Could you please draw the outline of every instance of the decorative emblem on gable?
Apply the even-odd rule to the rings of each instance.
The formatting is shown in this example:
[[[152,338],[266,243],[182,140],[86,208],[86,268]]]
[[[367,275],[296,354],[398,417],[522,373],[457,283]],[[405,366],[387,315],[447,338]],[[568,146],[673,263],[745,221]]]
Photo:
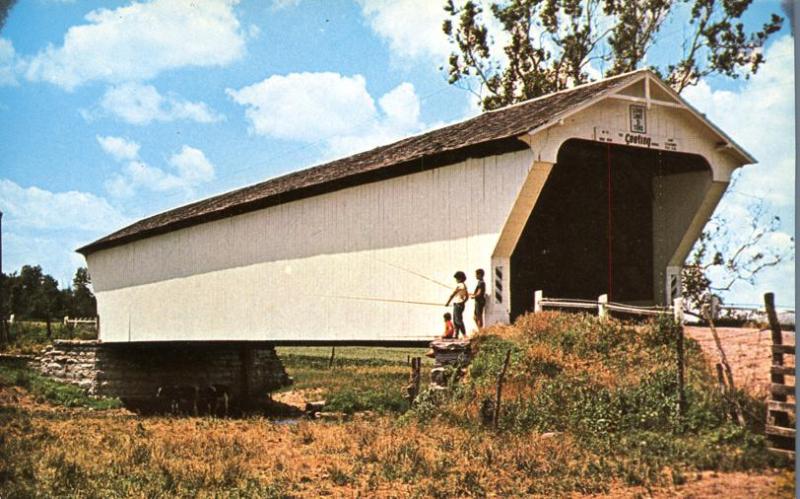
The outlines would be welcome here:
[[[646,110],[645,106],[637,105],[629,105],[630,131],[636,133],[647,133],[646,120]]]

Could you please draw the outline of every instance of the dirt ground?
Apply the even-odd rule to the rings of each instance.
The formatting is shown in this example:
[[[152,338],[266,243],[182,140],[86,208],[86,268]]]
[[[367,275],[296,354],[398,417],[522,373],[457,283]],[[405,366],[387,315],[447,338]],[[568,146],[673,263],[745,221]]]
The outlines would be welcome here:
[[[723,348],[734,375],[734,380],[738,388],[742,388],[759,397],[765,397],[768,393],[770,381],[771,351],[771,333],[769,329],[739,328],[717,328]],[[712,366],[718,362],[719,356],[710,328],[702,327],[686,327],[685,331],[688,336],[698,341]],[[795,345],[795,333],[784,331],[783,336],[784,344]],[[794,356],[784,355],[785,365],[794,365]],[[787,384],[794,384],[794,377],[787,377]]]
[[[713,472],[698,473],[688,477],[686,483],[679,486],[664,488],[647,489],[642,487],[626,487],[612,488],[608,495],[594,496],[602,499],[621,498],[638,498],[645,497],[662,499],[671,498],[711,498],[718,497],[756,499],[789,498],[794,497],[793,488],[794,474],[784,470],[780,471],[776,470],[757,474],[738,472],[725,473]]]

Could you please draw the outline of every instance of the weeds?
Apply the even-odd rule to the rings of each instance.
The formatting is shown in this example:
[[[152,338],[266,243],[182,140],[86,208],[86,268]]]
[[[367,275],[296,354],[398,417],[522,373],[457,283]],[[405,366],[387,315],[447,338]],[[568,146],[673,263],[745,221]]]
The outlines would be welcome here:
[[[396,496],[407,497],[563,496],[616,493],[618,487],[635,487],[645,495],[659,487],[683,486],[704,470],[757,470],[776,463],[766,456],[762,420],[752,416],[746,429],[730,423],[723,401],[695,343],[687,341],[687,414],[681,419],[676,410],[673,331],[668,323],[636,328],[614,321],[601,324],[592,317],[550,314],[523,317],[516,325],[491,328],[474,340],[478,351],[465,379],[448,392],[423,391],[410,411],[401,396],[408,374],[406,358],[420,351],[396,352],[379,349],[338,349],[333,369],[328,369],[329,350],[282,349],[280,353],[296,383],[293,389],[317,389],[332,410],[348,412],[370,409],[384,414],[336,423],[305,421],[283,426],[258,417],[240,419],[137,417],[119,411],[41,410],[42,406],[15,405],[9,394],[24,389],[37,398],[75,407],[94,407],[92,398],[79,399],[61,387],[49,395],[40,376],[20,364],[0,363],[0,497],[221,497]],[[490,399],[506,351],[512,350],[498,433],[479,424],[482,400]],[[745,412],[764,416],[763,404],[739,392]],[[792,496],[792,481],[786,478],[775,493]]]
[[[51,336],[48,338],[46,325],[44,322],[26,321],[20,321],[9,325],[9,340],[0,344],[0,351],[5,353],[22,354],[36,354],[49,344],[55,339],[69,339],[88,340],[97,338],[96,329],[86,326],[66,326],[61,323],[55,322],[51,323]]]
[[[727,415],[727,403],[719,393],[695,342],[686,340],[688,412],[682,416],[678,412],[676,363],[674,349],[678,328],[668,317],[637,328],[612,320],[601,322],[589,316],[546,313],[522,317],[514,326],[499,326],[486,330],[473,343],[477,350],[465,383],[443,400],[435,400],[432,393],[423,393],[409,417],[423,422],[435,417],[440,421],[460,420],[462,425],[479,431],[486,401],[492,401],[494,386],[506,352],[512,352],[499,427],[502,431],[523,435],[557,432],[569,435],[584,449],[598,456],[607,456],[607,463],[598,467],[632,485],[664,484],[667,476],[664,470],[671,469],[671,481],[679,480],[685,470],[722,469],[728,471],[764,468],[776,462],[766,452],[763,430],[764,405],[741,392],[737,396],[753,416],[747,429],[731,423]]]
[[[409,370],[407,357],[420,356],[425,352],[421,349],[405,349],[395,350],[384,348],[362,348],[350,347],[337,349],[334,364],[330,369],[328,366],[330,350],[322,348],[280,348],[278,353],[288,372],[294,380],[291,390],[315,389],[320,391],[319,397],[326,400],[326,410],[350,414],[360,411],[370,411],[400,414],[410,408],[402,390],[407,382]]]
[[[92,397],[86,394],[84,390],[74,385],[58,382],[42,375],[30,368],[23,360],[4,360],[0,361],[0,386],[17,386],[26,390],[38,400],[47,402],[65,407],[79,407],[102,410],[121,407],[121,402],[115,398],[106,398]]]

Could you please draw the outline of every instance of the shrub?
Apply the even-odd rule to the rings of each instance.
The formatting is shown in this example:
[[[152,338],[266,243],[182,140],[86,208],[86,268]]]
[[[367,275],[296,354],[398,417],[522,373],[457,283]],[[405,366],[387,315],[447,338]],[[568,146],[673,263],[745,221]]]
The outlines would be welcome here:
[[[392,389],[364,389],[346,388],[332,393],[326,403],[325,409],[328,410],[350,414],[358,411],[371,410],[382,412],[403,412],[408,409],[408,402],[403,397],[399,386]]]
[[[25,389],[38,399],[66,407],[85,407],[100,410],[121,407],[121,403],[117,398],[92,397],[86,394],[84,390],[77,386],[59,382],[42,375],[28,367],[24,361],[12,360],[2,360],[0,364],[0,384],[19,386]]]
[[[650,484],[666,478],[662,471],[670,467],[670,481],[682,481],[682,468],[748,469],[766,466],[769,460],[763,438],[758,433],[764,421],[754,420],[749,428],[740,428],[727,419],[727,402],[721,395],[696,343],[685,340],[687,412],[682,416],[678,413],[678,394],[675,342],[680,330],[671,317],[663,317],[642,326],[611,320],[602,322],[589,315],[544,313],[521,317],[514,325],[487,328],[473,341],[474,357],[464,383],[440,400],[422,394],[412,414],[419,418],[467,412],[473,426],[480,426],[482,400],[494,400],[494,389],[506,352],[512,352],[504,390],[499,425],[501,430],[518,434],[554,432],[569,434],[586,449],[609,457],[616,475],[629,484]],[[736,395],[748,412],[764,414],[763,405],[741,392]]]

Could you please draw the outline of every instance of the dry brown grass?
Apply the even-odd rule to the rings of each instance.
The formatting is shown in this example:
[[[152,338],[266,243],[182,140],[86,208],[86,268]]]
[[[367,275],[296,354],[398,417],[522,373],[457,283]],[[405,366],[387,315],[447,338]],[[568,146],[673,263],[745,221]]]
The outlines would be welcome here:
[[[478,349],[497,349],[480,376],[469,376],[463,384],[465,396],[434,407],[432,416],[426,418],[421,411],[402,416],[393,411],[336,422],[304,420],[286,425],[261,416],[239,419],[140,417],[121,410],[93,411],[81,408],[56,407],[35,399],[18,387],[0,385],[0,497],[483,497],[558,497],[600,494],[620,497],[684,495],[704,498],[725,491],[729,497],[793,497],[789,471],[773,472],[730,456],[727,468],[721,468],[715,449],[723,446],[733,454],[745,448],[714,428],[695,435],[678,436],[658,428],[646,428],[632,437],[627,433],[590,437],[565,425],[562,433],[544,436],[530,426],[514,426],[511,419],[501,433],[480,427],[478,413],[481,397],[494,391],[494,370],[511,343],[518,349],[503,394],[510,414],[515,401],[530,403],[549,379],[588,376],[595,387],[611,390],[635,385],[665,361],[651,358],[660,347],[646,346],[647,337],[615,323],[601,328],[587,319],[545,314],[527,317],[515,326],[489,328],[475,340]],[[378,359],[369,352],[350,364],[343,362],[332,370],[327,368],[327,352],[321,351],[318,359],[297,355],[294,364],[300,390],[312,397],[327,396],[339,390],[401,392],[407,373],[402,357]],[[759,469],[759,473],[706,473],[707,469]],[[693,373],[701,372],[699,353],[691,358]],[[570,329],[572,337],[554,337],[554,332]],[[575,407],[574,415],[583,417],[584,407]],[[681,439],[668,453],[664,446]],[[697,452],[697,456],[683,458],[683,452]],[[287,401],[297,394],[283,394]],[[393,398],[373,399],[385,403]],[[587,411],[589,419],[600,417]],[[526,409],[520,402],[514,410]]]
[[[427,427],[397,424],[386,417],[337,423],[303,421],[294,425],[278,424],[262,418],[223,420],[203,418],[140,418],[132,415],[96,413],[74,409],[67,418],[45,412],[20,414],[3,420],[2,441],[6,451],[3,457],[13,459],[33,477],[30,488],[0,480],[0,493],[3,497],[50,496],[94,497],[251,497],[514,497],[607,494],[630,496],[653,493],[665,497],[684,490],[713,490],[715,481],[699,483],[693,475],[683,487],[625,487],[622,482],[594,471],[598,457],[580,449],[568,434],[546,439],[537,434],[505,435],[472,432],[464,428],[438,424]],[[738,473],[739,490],[758,490],[758,497],[788,497],[790,492],[774,473],[749,475]]]
[[[501,437],[490,433],[476,434],[462,428],[440,425],[422,428],[416,425],[398,426],[388,418],[332,423],[302,421],[294,425],[278,424],[265,419],[221,420],[198,418],[150,418],[75,411],[67,418],[30,414],[9,419],[1,434],[7,450],[28,448],[30,455],[5,454],[23,466],[29,465],[38,494],[61,495],[66,485],[78,496],[97,497],[113,491],[133,498],[172,493],[179,496],[229,494],[239,490],[261,495],[315,497],[320,495],[374,497],[398,497],[524,495],[536,491],[569,491],[559,484],[565,468],[579,475],[584,464],[574,462],[579,453],[569,438],[543,439],[536,435]],[[5,482],[0,489],[8,498],[15,489]],[[604,484],[593,483],[586,491],[603,491]]]

